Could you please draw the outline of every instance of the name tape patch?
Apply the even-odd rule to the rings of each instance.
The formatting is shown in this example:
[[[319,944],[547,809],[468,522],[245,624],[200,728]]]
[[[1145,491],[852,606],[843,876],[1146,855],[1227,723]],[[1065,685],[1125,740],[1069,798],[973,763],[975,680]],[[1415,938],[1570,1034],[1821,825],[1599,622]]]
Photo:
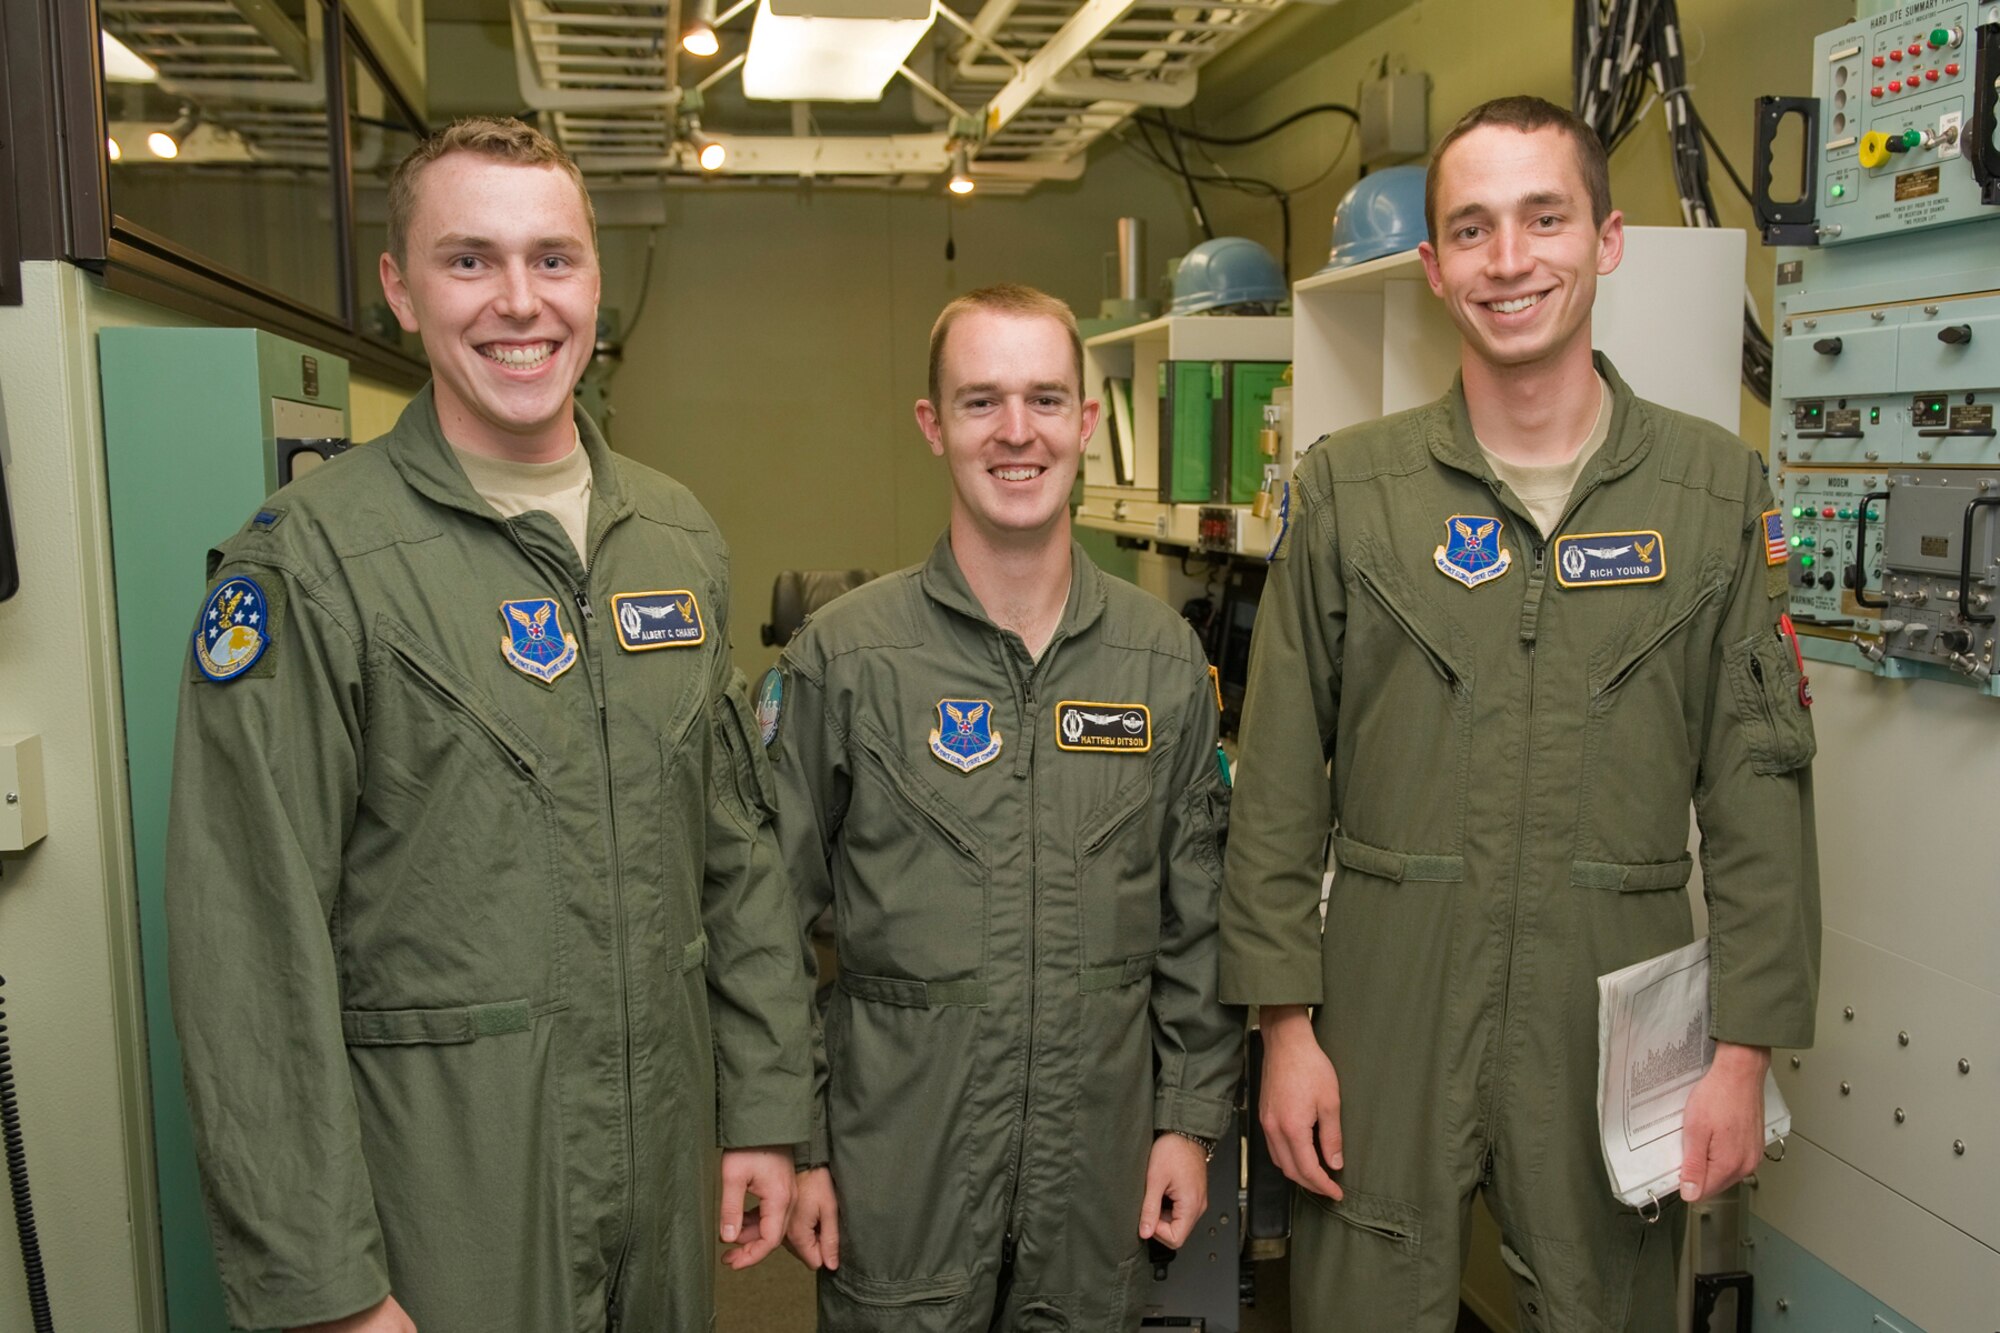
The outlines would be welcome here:
[[[1149,708],[1144,704],[1070,700],[1059,702],[1055,710],[1056,743],[1060,749],[1071,751],[1106,751],[1131,754],[1145,753],[1151,749],[1153,739]]]
[[[1555,543],[1555,570],[1558,583],[1565,588],[1613,586],[1656,582],[1664,579],[1667,569],[1663,538],[1656,530],[1634,531],[1559,536]]]
[[[698,646],[705,641],[705,627],[696,595],[691,590],[616,593],[611,598],[614,619],[621,648],[629,652]]]

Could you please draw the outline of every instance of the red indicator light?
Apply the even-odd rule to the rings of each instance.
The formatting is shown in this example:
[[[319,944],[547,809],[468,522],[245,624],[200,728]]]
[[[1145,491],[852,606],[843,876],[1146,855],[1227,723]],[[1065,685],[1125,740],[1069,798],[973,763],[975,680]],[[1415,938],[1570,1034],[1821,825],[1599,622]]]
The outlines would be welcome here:
[[[1952,76],[1957,76],[1960,72],[1960,66],[1956,63],[1948,63],[1945,67],[1945,74]]]
[[[1925,77],[1927,81],[1934,82],[1938,81],[1940,75],[1938,71],[1934,69],[1925,72]]]
[[[1879,54],[1872,57],[1871,61],[1872,67],[1880,68],[1885,65],[1885,57]]]
[[[1901,81],[1891,81],[1887,88],[1890,93],[1899,93],[1902,89],[1902,85]]]
[[[1871,87],[1871,96],[1878,99],[1884,96],[1884,88],[1880,86]]]
[[[1922,53],[1923,49],[1922,42],[1913,43],[1907,48],[1909,53],[1914,56]]]
[[[1830,506],[1822,508],[1821,513],[1824,518],[1834,518],[1836,514],[1836,510]]]
[[[1889,51],[1889,60],[1899,62],[1903,59],[1904,53],[1900,48]]]

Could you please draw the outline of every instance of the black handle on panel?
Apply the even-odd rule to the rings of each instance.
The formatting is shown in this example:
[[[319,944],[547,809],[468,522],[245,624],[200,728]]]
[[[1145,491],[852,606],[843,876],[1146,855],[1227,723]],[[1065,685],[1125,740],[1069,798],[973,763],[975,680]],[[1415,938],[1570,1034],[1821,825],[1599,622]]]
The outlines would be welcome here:
[[[1856,603],[1864,608],[1885,609],[1889,604],[1886,599],[1874,600],[1868,596],[1865,588],[1867,547],[1866,540],[1869,506],[1877,499],[1887,501],[1890,497],[1888,491],[1867,494],[1863,497],[1857,512],[1856,558],[1852,587]]]
[[[1957,598],[1959,619],[1967,623],[1993,623],[1997,617],[1991,613],[1973,615],[1968,605],[1970,591],[1972,536],[1974,517],[1978,509],[2000,507],[2000,496],[1979,496],[1968,502],[1963,518],[1960,567]]]
[[[1828,356],[1837,356],[1841,353],[1843,346],[1842,338],[1835,336],[1816,340],[1813,345],[1817,353]]]
[[[1937,336],[1941,343],[1957,346],[1968,344],[1972,339],[1972,331],[1969,324],[1960,324],[1942,327]]]
[[[1973,32],[1975,61],[1971,111],[1960,140],[1982,194],[1982,202],[1989,206],[2000,206],[2000,147],[1995,146],[1996,114],[2000,114],[2000,20],[1978,26]]]
[[[1818,98],[1765,96],[1757,99],[1754,130],[1752,208],[1764,244],[1814,246],[1820,243],[1816,217],[1818,157],[1821,151],[1819,127],[1820,105]],[[1788,203],[1771,198],[1773,148],[1781,122],[1791,114],[1803,118],[1801,179],[1798,199]]]

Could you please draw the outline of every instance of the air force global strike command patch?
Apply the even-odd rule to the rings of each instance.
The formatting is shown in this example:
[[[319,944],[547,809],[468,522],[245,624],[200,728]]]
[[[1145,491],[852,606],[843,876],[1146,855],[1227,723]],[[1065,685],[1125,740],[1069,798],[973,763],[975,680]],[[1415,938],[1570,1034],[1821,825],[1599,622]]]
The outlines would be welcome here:
[[[194,662],[204,677],[213,682],[229,682],[252,670],[271,644],[270,604],[260,583],[246,576],[234,576],[220,583],[210,594],[203,607],[193,638]]]
[[[501,641],[503,656],[517,671],[545,685],[550,685],[574,664],[578,655],[575,643],[567,638],[560,623],[560,608],[552,598],[505,601],[500,606],[501,621],[508,634]]]
[[[1658,531],[1638,531],[1567,535],[1556,538],[1554,551],[1556,576],[1560,587],[1582,588],[1658,582],[1666,576],[1666,559],[1663,539]]]
[[[1001,753],[1002,739],[991,727],[991,702],[977,699],[947,699],[938,701],[938,727],[930,733],[929,747],[938,759],[963,772],[969,772],[993,760]]]
[[[1498,517],[1486,516],[1455,515],[1446,520],[1447,542],[1434,550],[1434,561],[1440,572],[1469,588],[1474,588],[1504,575],[1511,566],[1512,553],[1501,546],[1499,537],[1504,524]]]
[[[684,590],[618,593],[611,599],[620,646],[629,652],[698,646],[705,641],[705,628],[695,593]]]
[[[1150,712],[1146,705],[1135,703],[1109,703],[1085,701],[1061,701],[1055,709],[1057,747],[1067,751],[1103,751],[1128,754],[1144,754],[1152,748]]]

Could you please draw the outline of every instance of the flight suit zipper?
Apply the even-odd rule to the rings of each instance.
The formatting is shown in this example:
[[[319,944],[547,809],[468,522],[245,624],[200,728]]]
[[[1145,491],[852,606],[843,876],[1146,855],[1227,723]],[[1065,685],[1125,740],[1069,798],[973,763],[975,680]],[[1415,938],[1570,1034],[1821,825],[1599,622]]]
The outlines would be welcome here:
[[[1034,1060],[1038,1016],[1039,822],[1037,743],[1039,728],[1034,680],[1049,669],[1063,636],[1058,629],[1039,660],[1030,662],[1025,685],[1008,648],[1009,666],[1028,748],[1029,872],[1026,899],[1027,956],[1025,978],[1027,1001],[1020,1108],[1008,1184],[1008,1221],[1003,1241],[1003,1268],[1011,1265],[1019,1231],[1021,1178],[1023,1174],[1028,1123],[1033,1102]]]
[[[631,1076],[633,1060],[625,917],[606,696],[607,683],[593,643],[594,611],[586,585],[612,527],[608,524],[589,548],[580,583],[558,564],[557,572],[569,590],[578,615],[579,652],[598,718],[599,755],[602,774],[614,940],[614,971],[622,1060],[620,1072],[621,1115],[626,1155],[620,1210],[623,1222],[619,1250],[607,1273],[607,1325],[615,1333],[617,1318],[616,1292],[629,1251],[636,1153]],[[522,541],[511,518],[503,521],[510,537],[531,563],[538,563],[534,552]]]

